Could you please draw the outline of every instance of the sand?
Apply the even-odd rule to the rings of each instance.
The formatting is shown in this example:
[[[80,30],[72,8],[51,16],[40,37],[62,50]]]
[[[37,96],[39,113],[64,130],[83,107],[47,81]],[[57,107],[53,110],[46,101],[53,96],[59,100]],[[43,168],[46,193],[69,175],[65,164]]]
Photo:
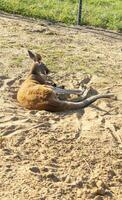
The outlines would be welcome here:
[[[118,200],[122,199],[122,47],[121,36],[119,33],[91,28],[83,27],[79,29],[76,27],[66,27],[62,25],[27,19],[1,13],[0,18],[0,115],[0,200],[7,200],[84,200],[92,199],[99,200],[110,200],[108,199]],[[68,88],[75,87],[77,82],[83,78],[85,74],[92,72],[92,78],[89,84],[99,92],[112,92],[116,95],[118,100],[103,99],[98,101],[84,110],[74,112],[54,113],[43,111],[31,111],[21,108],[16,99],[16,94],[18,89],[28,73],[32,63],[27,54],[27,49],[40,52],[41,51],[44,59],[48,64],[50,69],[55,71],[52,76],[59,84],[63,84]],[[57,70],[54,70],[52,64],[57,65]],[[81,63],[84,68],[80,71]],[[68,64],[72,65],[65,69]]]

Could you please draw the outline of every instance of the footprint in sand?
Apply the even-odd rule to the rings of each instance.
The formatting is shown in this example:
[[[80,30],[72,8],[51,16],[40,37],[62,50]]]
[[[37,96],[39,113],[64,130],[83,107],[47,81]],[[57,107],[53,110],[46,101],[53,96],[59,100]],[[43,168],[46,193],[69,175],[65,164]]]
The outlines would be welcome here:
[[[1,134],[4,136],[11,134],[16,134],[18,131],[18,129],[20,133],[21,132],[27,128],[28,126],[29,128],[31,123],[32,123],[31,119],[22,119],[22,120],[16,117],[9,117],[7,120],[6,116],[3,121],[1,122],[3,123],[0,123]]]

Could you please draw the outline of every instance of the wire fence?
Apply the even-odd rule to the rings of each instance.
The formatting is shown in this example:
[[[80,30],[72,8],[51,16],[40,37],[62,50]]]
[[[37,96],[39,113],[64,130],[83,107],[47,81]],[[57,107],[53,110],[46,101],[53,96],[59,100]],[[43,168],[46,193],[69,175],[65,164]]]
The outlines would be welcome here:
[[[62,22],[67,24],[90,25],[98,27],[106,28],[111,29],[122,31],[122,4],[121,0],[20,0],[3,0],[1,1],[0,2],[0,10],[23,15],[36,18],[45,19],[54,22]]]

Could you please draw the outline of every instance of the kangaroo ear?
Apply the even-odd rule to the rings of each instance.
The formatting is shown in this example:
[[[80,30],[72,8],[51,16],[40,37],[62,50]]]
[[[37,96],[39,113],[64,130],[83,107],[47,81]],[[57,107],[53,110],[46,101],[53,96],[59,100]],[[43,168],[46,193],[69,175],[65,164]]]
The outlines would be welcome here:
[[[36,53],[36,61],[40,63],[42,59],[41,55]]]
[[[30,57],[30,58],[36,62],[36,56],[29,50],[28,49],[28,53]]]

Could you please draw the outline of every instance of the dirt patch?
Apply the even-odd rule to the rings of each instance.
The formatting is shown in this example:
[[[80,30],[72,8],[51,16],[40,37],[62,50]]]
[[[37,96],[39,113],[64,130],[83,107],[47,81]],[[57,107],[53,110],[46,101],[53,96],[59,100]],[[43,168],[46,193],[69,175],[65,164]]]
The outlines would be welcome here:
[[[0,137],[0,200],[15,200],[49,200],[53,199],[70,200],[82,199],[109,200],[109,199],[118,200],[122,199],[122,102],[122,59],[121,38],[120,34],[112,33],[108,31],[88,29],[84,27],[80,29],[74,28],[69,28],[58,25],[51,25],[37,21],[29,21],[10,16],[10,17],[1,15],[0,22],[0,91],[0,132],[7,137]],[[118,101],[106,100],[99,100],[93,105],[82,111],[61,113],[51,113],[43,111],[29,111],[21,108],[16,101],[16,93],[20,84],[28,72],[31,64],[27,54],[27,49],[31,49],[35,51],[42,52],[42,57],[52,71],[56,71],[52,75],[59,84],[63,84],[68,88],[72,88],[77,86],[77,82],[83,78],[85,74],[91,74],[92,78],[90,85],[100,92],[107,91],[115,93],[118,97]]]

